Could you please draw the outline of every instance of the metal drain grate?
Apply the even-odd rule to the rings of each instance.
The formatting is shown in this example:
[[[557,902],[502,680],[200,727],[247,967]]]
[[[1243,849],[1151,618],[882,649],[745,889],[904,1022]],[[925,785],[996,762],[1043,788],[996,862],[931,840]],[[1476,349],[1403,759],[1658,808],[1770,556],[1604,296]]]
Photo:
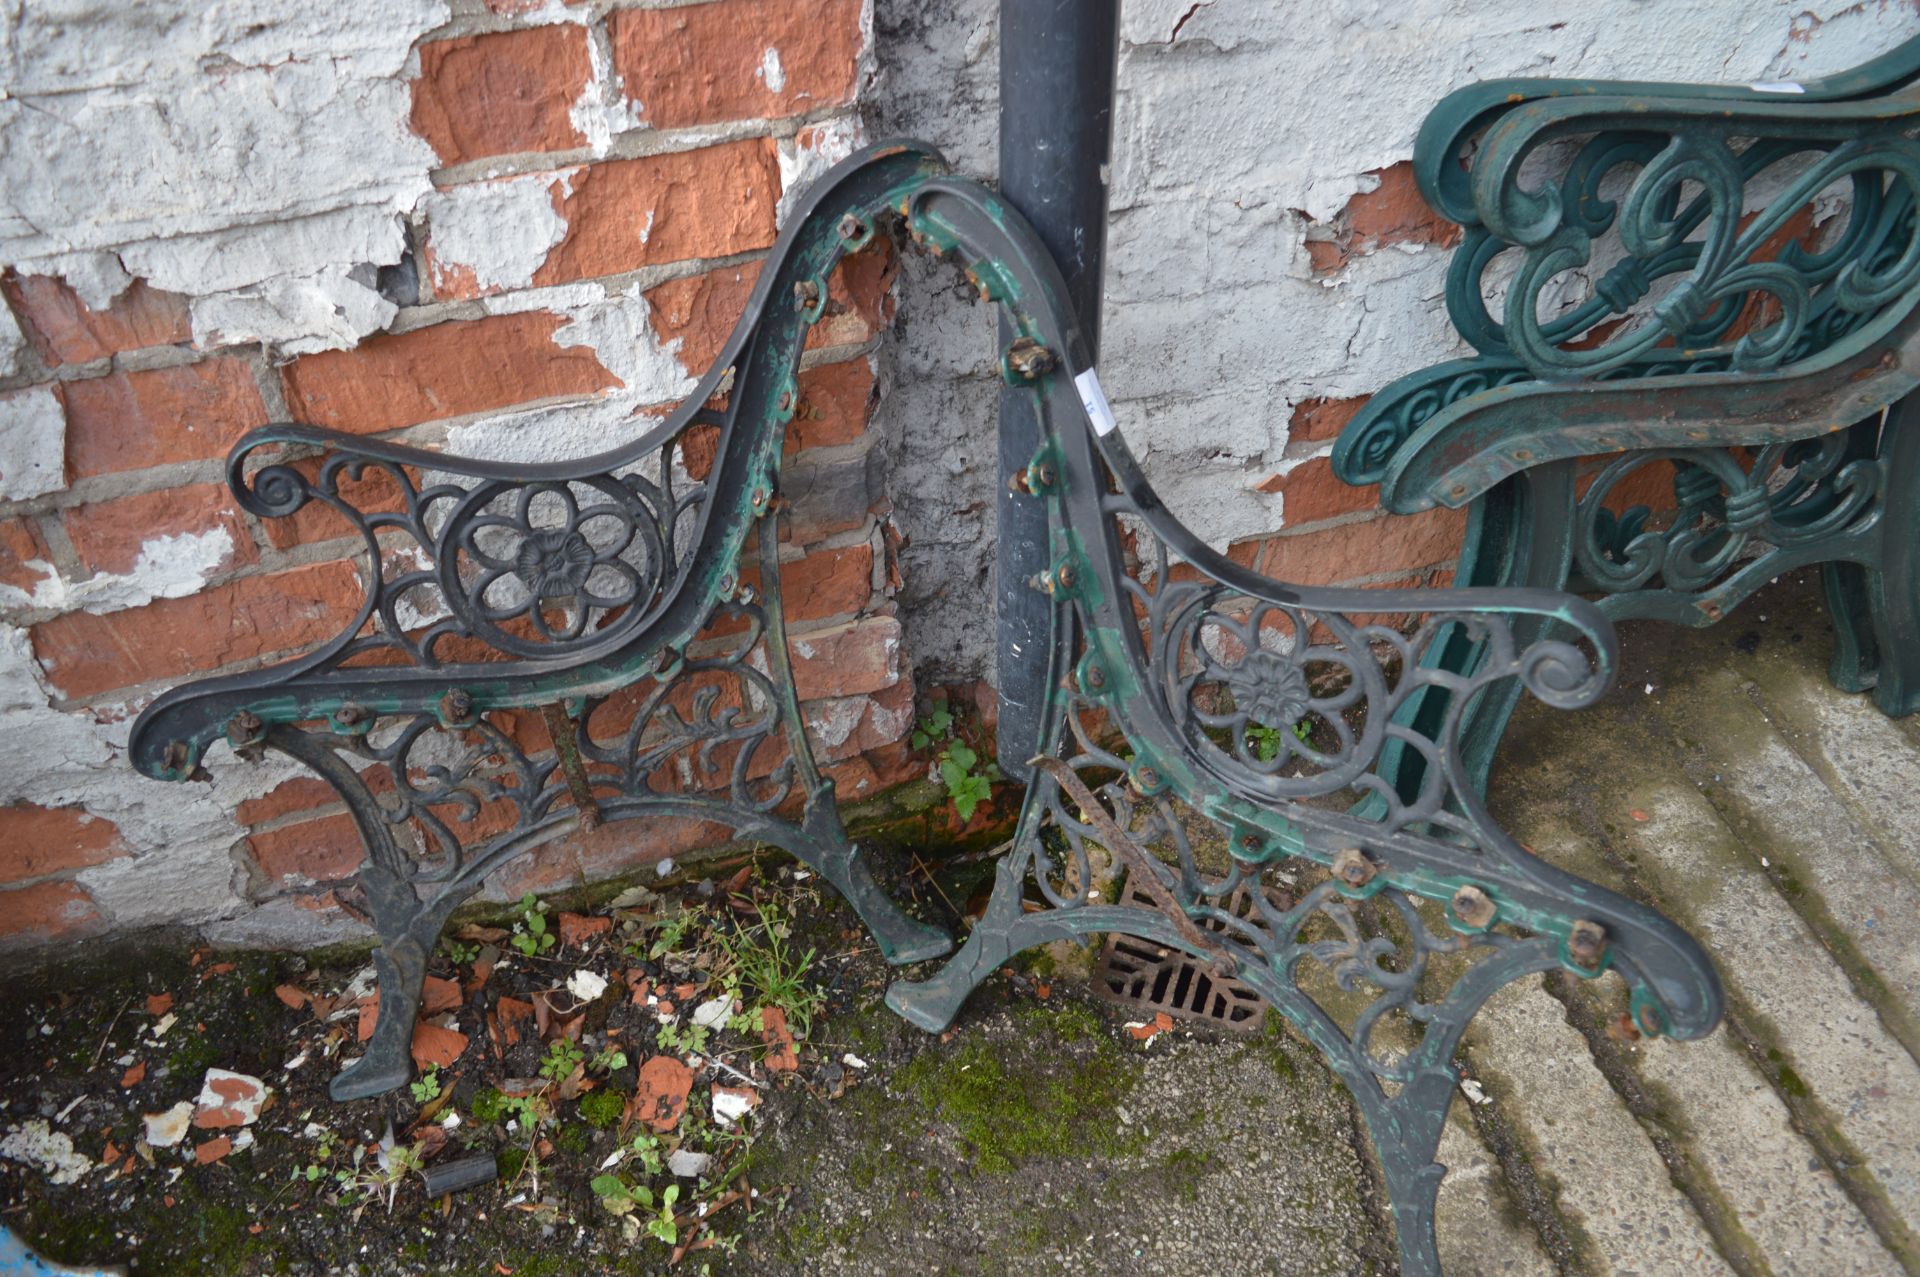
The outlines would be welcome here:
[[[1252,989],[1237,980],[1219,978],[1184,952],[1118,933],[1109,933],[1094,979],[1094,993],[1108,1001],[1216,1024],[1244,1033],[1254,1032],[1262,1025],[1267,1004]],[[1154,900],[1136,888],[1130,874],[1121,894],[1121,904],[1155,909]],[[1238,917],[1252,913],[1251,902],[1244,884],[1230,895],[1227,908]],[[1201,920],[1200,927],[1220,932],[1220,923]]]

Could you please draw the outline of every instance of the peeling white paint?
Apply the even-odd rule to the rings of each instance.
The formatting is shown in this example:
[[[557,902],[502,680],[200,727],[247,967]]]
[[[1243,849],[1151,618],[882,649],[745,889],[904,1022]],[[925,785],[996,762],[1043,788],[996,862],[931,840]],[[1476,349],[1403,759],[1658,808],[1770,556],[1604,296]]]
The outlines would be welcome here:
[[[10,307],[0,300],[0,376],[12,376],[21,370],[28,343],[17,319]]]
[[[404,78],[413,43],[448,18],[445,0],[372,0],[352,5],[315,5],[298,0],[234,0],[214,7],[192,0],[71,0],[59,5],[13,5],[6,62],[0,64],[0,261],[63,276],[96,309],[123,288],[128,274],[197,298],[283,280],[267,293],[283,320],[320,314],[315,305],[290,306],[301,281],[336,271],[325,292],[339,301],[338,271],[398,261],[404,244],[399,220],[427,190],[432,150],[407,127],[411,93]],[[278,341],[337,341],[338,325],[294,333],[284,321],[271,329]]]
[[[195,345],[202,347],[265,342],[287,356],[349,347],[390,324],[399,309],[362,278],[372,274],[370,268],[334,264],[306,277],[276,276],[249,287],[193,299],[190,308]]]
[[[577,169],[563,174],[541,174],[461,185],[434,192],[422,200],[421,209],[432,228],[433,271],[436,290],[449,286],[456,268],[468,270],[482,291],[527,288],[553,248],[566,236],[567,223],[557,209],[557,194]]]
[[[761,64],[756,74],[771,92],[778,93],[784,89],[786,78],[777,48],[770,46],[764,50]]]
[[[0,606],[61,611],[83,610],[95,613],[106,613],[143,605],[159,598],[177,598],[194,594],[219,571],[233,563],[235,547],[230,531],[222,526],[201,532],[164,535],[144,541],[135,565],[126,574],[102,573],[75,583],[60,576],[53,564],[30,559],[23,565],[43,575],[30,592],[0,583]]]
[[[779,139],[776,155],[782,189],[777,211],[778,224],[784,228],[790,211],[814,181],[866,142],[866,135],[858,116],[847,115],[816,123],[794,137]]]
[[[596,156],[606,154],[614,139],[623,133],[644,127],[645,119],[642,104],[627,95],[623,81],[613,66],[610,42],[604,30],[596,26],[588,31],[589,80],[581,96],[569,110],[569,118]],[[581,15],[569,10],[564,16],[577,20]],[[549,0],[548,11],[561,4],[559,0]]]
[[[26,800],[46,807],[77,807],[114,823],[133,853],[81,872],[76,880],[90,891],[108,921],[117,926],[204,922],[239,914],[247,908],[233,851],[243,833],[233,814],[238,802],[263,793],[300,772],[297,766],[272,753],[260,764],[242,764],[222,747],[206,760],[211,783],[169,784],[139,778],[126,761],[126,735],[138,706],[98,707],[91,711],[63,712],[52,707],[53,693],[37,665],[25,630],[0,625],[0,804]]]
[[[87,307],[95,311],[107,308],[132,284],[132,277],[116,254],[109,252],[76,252],[62,254],[23,264],[19,268],[23,274],[60,276]]]
[[[17,500],[57,491],[65,485],[65,416],[59,400],[51,386],[38,386],[0,396],[0,499]]]

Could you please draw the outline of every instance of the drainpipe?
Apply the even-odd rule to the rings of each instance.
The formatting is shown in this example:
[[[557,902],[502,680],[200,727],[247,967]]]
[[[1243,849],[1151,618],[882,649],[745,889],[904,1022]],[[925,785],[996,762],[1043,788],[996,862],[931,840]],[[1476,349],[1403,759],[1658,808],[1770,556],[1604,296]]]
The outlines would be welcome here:
[[[1091,355],[1097,357],[1107,210],[1107,187],[1121,0],[1000,0],[1000,192],[1029,221],[1060,266]],[[1010,778],[1028,780],[1027,759],[1051,743],[1040,739],[1055,610],[1051,599],[1026,583],[1048,567],[1047,520],[1043,503],[1011,492],[1007,480],[1029,463],[1040,442],[1029,392],[1008,387],[1001,390],[998,438],[998,732],[1000,767]],[[1003,322],[1000,337],[1002,348],[1014,338]]]

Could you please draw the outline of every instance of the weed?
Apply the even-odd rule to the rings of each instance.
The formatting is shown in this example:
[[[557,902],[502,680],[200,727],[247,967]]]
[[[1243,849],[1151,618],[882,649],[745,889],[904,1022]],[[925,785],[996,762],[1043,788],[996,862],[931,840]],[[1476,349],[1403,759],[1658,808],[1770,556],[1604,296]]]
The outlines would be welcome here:
[[[523,895],[520,911],[521,920],[515,924],[509,943],[522,954],[529,957],[537,956],[551,950],[558,940],[550,929],[547,918],[549,907],[530,893]]]
[[[438,1098],[442,1090],[438,1067],[429,1065],[418,1079],[410,1083],[410,1091],[416,1104],[424,1105]]]
[[[657,960],[666,954],[682,947],[688,934],[703,917],[699,909],[686,909],[660,925],[653,941],[646,954],[647,960]]]
[[[712,939],[720,952],[718,971],[725,991],[743,1001],[743,1010],[727,1021],[735,1031],[764,1030],[764,1008],[775,1007],[782,1011],[795,1037],[808,1037],[813,1017],[825,1000],[819,988],[807,979],[817,952],[811,948],[797,954],[791,943],[791,919],[779,903],[754,902],[756,920],[729,934],[716,931]],[[750,1002],[743,997],[743,988],[754,991]]]
[[[616,1047],[609,1047],[596,1053],[589,1062],[589,1071],[605,1074],[627,1067],[629,1061],[624,1051]]]
[[[475,1094],[470,1105],[470,1114],[476,1122],[486,1125],[496,1124],[504,1120],[508,1115],[507,1098],[497,1089],[489,1087],[481,1090]]]
[[[604,1209],[617,1216],[624,1216],[636,1210],[655,1212],[645,1225],[645,1231],[670,1246],[678,1242],[678,1229],[673,1208],[680,1191],[678,1184],[668,1186],[660,1196],[657,1205],[653,1192],[646,1185],[630,1186],[616,1174],[603,1174],[591,1180],[590,1185]]]
[[[472,962],[479,957],[480,947],[477,943],[466,943],[449,936],[442,938],[441,945],[451,961],[457,965],[464,965]]]
[[[1249,721],[1244,729],[1248,744],[1252,746],[1258,759],[1263,762],[1270,762],[1279,756],[1283,741],[1282,729],[1263,723]],[[1302,742],[1307,741],[1311,733],[1311,722],[1303,717],[1292,725],[1291,732],[1295,739]]]
[[[550,1043],[547,1054],[539,1066],[539,1075],[555,1082],[565,1081],[585,1059],[584,1051],[578,1044],[567,1038],[560,1038]]]
[[[685,1024],[677,1023],[664,1023],[659,1027],[657,1036],[660,1047],[677,1054],[706,1054],[709,1032],[708,1026],[689,1022]]]
[[[990,797],[992,784],[1002,778],[997,766],[988,761],[982,768],[979,751],[955,734],[956,718],[943,704],[920,720],[911,738],[912,749],[921,750],[945,741],[936,759],[936,771],[962,821],[970,820],[978,806]]]

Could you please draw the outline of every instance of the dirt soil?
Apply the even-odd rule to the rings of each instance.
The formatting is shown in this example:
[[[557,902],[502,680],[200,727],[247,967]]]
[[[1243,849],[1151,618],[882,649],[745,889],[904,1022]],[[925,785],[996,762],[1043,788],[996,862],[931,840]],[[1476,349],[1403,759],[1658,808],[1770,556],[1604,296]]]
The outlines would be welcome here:
[[[54,1260],[152,1274],[861,1274],[1080,1273],[1356,1274],[1392,1272],[1391,1245],[1347,1095],[1277,1018],[1249,1037],[1189,1024],[1142,1037],[1138,1014],[1090,998],[1080,950],[1043,951],[987,982],[949,1033],[929,1036],[896,1019],[879,1001],[894,977],[836,895],[771,859],[570,912],[512,910],[444,938],[433,963],[436,999],[414,1042],[416,1054],[443,1060],[435,1080],[370,1101],[332,1102],[326,1083],[358,1047],[371,971],[364,954],[217,953],[160,940],[14,976],[0,998],[0,1221]],[[206,1111],[169,1143],[212,1069],[256,1079],[272,1092],[257,1117]],[[423,1175],[473,1157],[487,1183],[429,1197]]]

